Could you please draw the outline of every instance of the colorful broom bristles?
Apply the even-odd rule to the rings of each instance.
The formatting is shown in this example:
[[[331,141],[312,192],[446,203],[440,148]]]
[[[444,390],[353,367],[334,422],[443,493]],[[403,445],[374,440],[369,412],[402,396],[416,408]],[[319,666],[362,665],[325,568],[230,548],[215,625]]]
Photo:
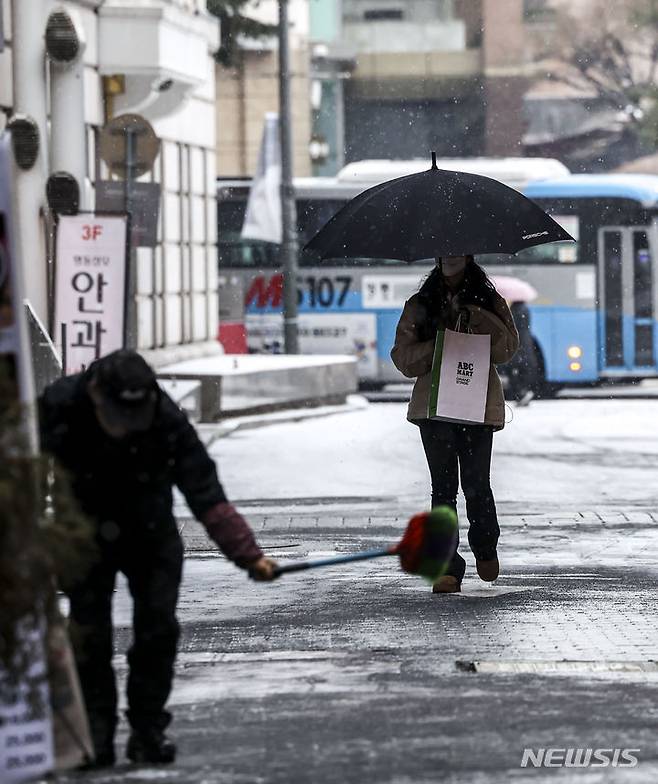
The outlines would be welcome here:
[[[409,573],[422,576],[433,583],[446,572],[457,546],[458,521],[456,511],[447,505],[436,507],[429,512],[418,514],[412,517],[401,540],[394,550],[399,557],[402,569]]]

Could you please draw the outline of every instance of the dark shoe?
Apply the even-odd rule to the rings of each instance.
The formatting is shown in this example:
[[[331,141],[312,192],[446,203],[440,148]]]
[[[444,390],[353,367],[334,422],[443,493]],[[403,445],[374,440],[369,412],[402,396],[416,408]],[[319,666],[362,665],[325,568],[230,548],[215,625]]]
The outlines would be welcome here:
[[[89,724],[94,758],[87,757],[86,761],[78,767],[82,770],[94,770],[113,766],[116,760],[114,740],[117,720],[115,715],[89,711]]]
[[[98,750],[95,753],[95,757],[92,761],[91,759],[81,764],[77,769],[81,771],[90,771],[113,766],[116,760],[115,752],[113,745],[104,749]]]
[[[492,582],[498,578],[499,574],[499,562],[497,556],[490,560],[476,560],[476,567],[478,575],[483,581]]]
[[[132,761],[138,763],[173,763],[176,756],[176,746],[160,729],[150,729],[141,731],[132,730],[126,749],[126,756]]]
[[[452,593],[461,592],[461,581],[451,575],[444,575],[433,585],[432,592],[435,593]]]

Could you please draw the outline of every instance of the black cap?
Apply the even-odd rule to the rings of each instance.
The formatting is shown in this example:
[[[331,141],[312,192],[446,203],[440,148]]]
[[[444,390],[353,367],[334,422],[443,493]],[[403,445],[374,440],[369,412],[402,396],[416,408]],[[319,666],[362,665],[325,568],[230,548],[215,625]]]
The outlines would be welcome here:
[[[159,392],[154,371],[137,352],[126,349],[120,349],[105,356],[94,362],[89,369],[90,381],[92,385],[96,404],[101,407],[104,418],[114,425],[132,431],[143,431],[149,428],[153,420]]]

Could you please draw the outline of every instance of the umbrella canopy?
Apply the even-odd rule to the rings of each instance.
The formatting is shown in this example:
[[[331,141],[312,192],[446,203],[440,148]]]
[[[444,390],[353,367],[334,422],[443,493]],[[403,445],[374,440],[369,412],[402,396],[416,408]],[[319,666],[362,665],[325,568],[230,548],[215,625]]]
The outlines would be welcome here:
[[[528,283],[515,277],[494,275],[489,278],[500,295],[509,302],[530,302],[537,298],[538,295],[536,289]]]
[[[368,189],[346,204],[304,247],[323,258],[380,258],[410,261],[440,256],[493,253],[515,253],[526,248],[555,241],[575,240],[537,205],[517,191],[495,180],[480,175],[437,169],[433,152],[432,168],[423,172],[394,179]]]

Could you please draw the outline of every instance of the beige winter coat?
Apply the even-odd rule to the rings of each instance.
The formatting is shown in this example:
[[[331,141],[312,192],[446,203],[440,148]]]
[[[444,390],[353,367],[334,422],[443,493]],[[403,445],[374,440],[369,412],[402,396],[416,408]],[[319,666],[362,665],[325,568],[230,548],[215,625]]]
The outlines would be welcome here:
[[[392,362],[407,377],[416,379],[408,409],[407,419],[413,422],[427,418],[431,379],[430,375],[435,339],[420,341],[417,334],[426,316],[425,306],[418,300],[418,295],[414,295],[406,303],[397,327],[395,343],[391,353]],[[506,301],[495,293],[495,313],[472,305],[466,307],[470,311],[469,328],[474,334],[491,334],[491,361],[484,424],[493,426],[496,430],[504,428],[505,412],[502,385],[495,366],[510,361],[519,346],[519,336]]]

